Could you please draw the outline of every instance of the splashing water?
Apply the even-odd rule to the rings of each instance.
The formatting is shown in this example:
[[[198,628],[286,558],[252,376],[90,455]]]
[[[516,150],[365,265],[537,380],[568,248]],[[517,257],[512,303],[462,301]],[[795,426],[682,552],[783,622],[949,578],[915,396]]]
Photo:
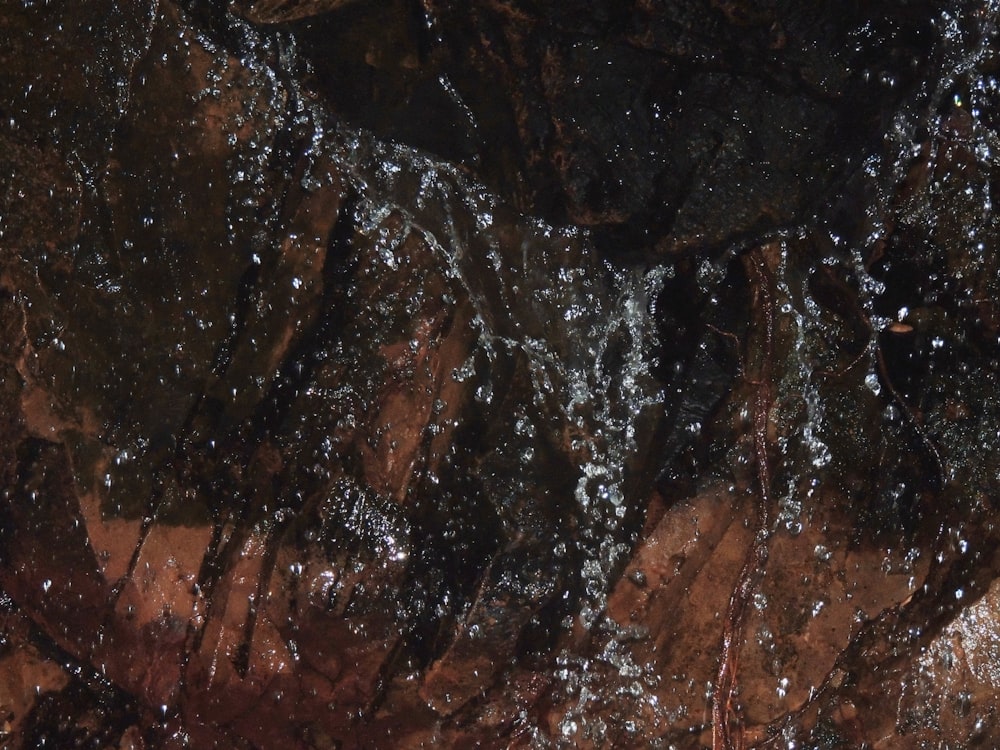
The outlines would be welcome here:
[[[997,291],[992,187],[999,159],[993,116],[1000,90],[994,75],[996,3],[966,3],[914,28],[932,34],[934,70],[883,113],[882,131],[864,154],[853,153],[845,194],[827,196],[803,224],[750,232],[720,248],[625,247],[619,258],[586,229],[562,228],[518,214],[467,172],[429,154],[341,124],[300,79],[307,66],[290,31],[267,33],[234,18],[225,34],[182,35],[185,45],[202,46],[209,67],[194,103],[210,113],[232,82],[222,73],[238,57],[249,93],[225,125],[230,191],[213,220],[224,215],[232,256],[187,275],[180,250],[205,238],[173,229],[164,206],[137,204],[133,227],[119,217],[81,219],[97,250],[74,248],[70,291],[50,296],[32,264],[61,280],[50,250],[6,262],[15,323],[35,334],[11,372],[25,378],[58,373],[25,398],[44,437],[26,451],[21,475],[45,491],[25,493],[15,542],[38,530],[36,510],[50,491],[41,476],[70,454],[76,482],[94,497],[84,524],[91,536],[73,549],[112,547],[111,524],[140,529],[131,559],[94,568],[94,601],[102,601],[101,576],[118,574],[96,638],[112,637],[119,596],[129,618],[139,584],[165,587],[153,615],[167,655],[182,650],[181,679],[165,678],[155,704],[166,721],[180,684],[196,715],[201,632],[209,632],[210,680],[224,686],[231,643],[210,629],[238,631],[233,684],[254,685],[254,668],[271,657],[277,673],[300,667],[340,638],[359,651],[385,636],[386,649],[369,660],[373,696],[356,698],[377,716],[387,681],[433,677],[447,688],[420,688],[422,719],[440,728],[468,702],[458,725],[501,692],[499,674],[545,676],[549,715],[525,698],[519,721],[537,747],[647,742],[706,727],[696,715],[711,702],[791,745],[802,740],[794,726],[818,695],[835,696],[843,654],[912,602],[939,594],[927,567],[949,574],[946,609],[972,603],[984,585],[972,561],[996,475],[996,327],[988,327]],[[690,601],[684,589],[719,544],[746,539],[723,528],[726,517],[778,549],[764,582],[746,586],[746,671],[766,673],[757,693],[750,678],[721,698],[712,679],[725,604]],[[655,476],[690,459],[694,480],[654,509],[693,539],[619,577],[635,551]],[[153,536],[199,527],[208,554],[169,562],[196,582],[188,621],[165,611],[192,587],[152,577]],[[92,332],[121,328],[121,339],[158,342],[160,319],[184,320],[168,356],[146,371],[131,350],[76,363],[61,381],[65,357],[108,343]],[[701,662],[668,655],[673,617],[708,609]],[[666,313],[655,306],[674,289],[693,290],[702,326],[676,355],[663,341],[681,326],[681,301]],[[640,607],[633,625],[615,621],[617,585],[668,602],[651,634]],[[19,598],[45,615],[72,589],[53,564]],[[129,60],[100,110],[144,101],[130,79],[145,63]],[[116,406],[97,415],[70,415],[73,399],[95,382]],[[761,340],[760,299],[773,306],[775,354],[767,369],[752,348]],[[476,647],[493,661],[462,695],[451,695],[449,668],[474,672]],[[436,79],[473,130],[477,119],[457,77]],[[167,313],[141,321],[133,290],[155,277],[155,302]],[[697,200],[742,178],[738,170],[697,185]],[[898,71],[867,70],[882,88],[864,90],[900,92]],[[868,580],[867,533],[887,541]],[[806,646],[820,641],[831,664],[812,669]],[[156,404],[144,410],[122,406],[135,394],[156,391]],[[706,444],[675,461],[679,433]],[[434,348],[450,336],[445,368],[433,371]],[[755,531],[748,504],[774,502]],[[700,230],[698,210],[680,212],[692,237]],[[877,31],[856,29],[858,44],[880,43]],[[836,80],[806,82],[835,99]],[[279,624],[255,641],[255,618]],[[773,405],[753,397],[762,384],[775,389]],[[38,403],[68,404],[60,422]],[[762,271],[739,266],[751,250]],[[220,300],[200,309],[186,294]],[[792,621],[800,587],[808,606]],[[80,167],[81,186],[101,169]]]
[[[328,149],[349,171],[364,197],[357,210],[361,231],[377,237],[390,267],[402,261],[393,254],[413,232],[435,251],[473,303],[479,343],[490,361],[519,354],[530,360],[535,406],[555,404],[562,421],[574,432],[572,452],[589,457],[578,469],[574,498],[587,524],[580,537],[588,552],[583,567],[587,604],[580,615],[586,627],[591,627],[603,613],[608,587],[628,548],[617,530],[632,502],[626,472],[644,446],[636,444],[637,426],[662,411],[664,396],[652,373],[657,345],[651,303],[662,287],[664,267],[649,270],[600,268],[585,233],[575,230],[558,230],[539,222],[527,225],[520,236],[501,236],[494,231],[497,214],[503,214],[503,226],[510,226],[509,211],[457,169],[405,147],[374,142],[361,134],[340,129]],[[389,213],[403,217],[399,230],[384,230]],[[487,372],[486,394],[496,388]]]

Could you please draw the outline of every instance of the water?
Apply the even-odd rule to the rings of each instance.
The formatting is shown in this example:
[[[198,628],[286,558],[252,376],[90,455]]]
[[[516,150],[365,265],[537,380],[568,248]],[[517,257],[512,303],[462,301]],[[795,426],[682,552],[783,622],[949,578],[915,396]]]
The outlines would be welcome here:
[[[513,460],[494,458],[505,470],[528,479],[503,488],[537,503],[541,488],[530,483],[540,473],[532,444],[552,440],[572,457],[565,470],[577,475],[559,478],[561,486],[572,486],[571,518],[556,523],[575,526],[571,540],[580,577],[579,584],[563,583],[579,590],[575,616],[584,630],[597,630],[607,644],[600,659],[614,665],[628,653],[615,645],[619,629],[605,615],[608,590],[625,563],[641,502],[639,485],[628,473],[651,455],[650,441],[655,425],[665,417],[663,386],[652,374],[657,365],[656,323],[650,306],[661,291],[665,269],[616,269],[601,265],[585,233],[518,220],[490,194],[456,169],[410,149],[374,141],[359,133],[339,128],[317,158],[330,155],[347,168],[361,195],[357,210],[358,231],[376,241],[382,261],[392,270],[407,262],[400,250],[415,233],[471,303],[478,348],[457,379],[473,378],[478,384],[478,400],[492,420],[505,418],[490,411],[497,392],[510,387],[498,377],[525,361],[532,384],[512,431],[530,444]],[[516,508],[511,518],[505,497],[493,500],[510,539],[533,530],[544,508]],[[580,676],[560,669],[570,694],[576,693]],[[557,527],[542,530],[554,539],[566,539],[567,530]],[[587,696],[581,693],[575,713],[586,713]],[[562,726],[564,734],[575,720],[567,717]]]
[[[836,164],[851,173],[810,205],[762,225],[754,211],[726,213],[726,230],[703,245],[693,240],[722,206],[766,195],[780,208],[783,171],[768,171],[770,190],[745,200],[755,171],[731,157],[761,125],[746,102],[736,108],[739,134],[672,208],[688,239],[598,228],[594,232],[518,213],[491,187],[458,164],[341,121],[310,88],[310,64],[293,28],[266,31],[192,4],[186,30],[152,12],[138,13],[121,62],[102,49],[81,89],[99,88],[95,134],[82,136],[51,224],[69,235],[79,224],[73,249],[33,241],[4,252],[5,318],[25,356],[4,361],[9,382],[30,383],[11,402],[31,435],[17,456],[18,500],[4,511],[20,572],[4,574],[18,606],[164,717],[200,717],[205,709],[219,726],[191,730],[246,733],[239,705],[278,705],[295,696],[324,719],[302,733],[353,732],[362,711],[371,738],[390,736],[384,717],[410,716],[431,743],[493,710],[537,746],[698,745],[723,687],[717,666],[729,626],[740,666],[730,708],[734,731],[807,747],[859,741],[849,713],[877,702],[943,695],[936,658],[949,654],[952,621],[974,651],[988,652],[1000,336],[992,301],[1000,292],[993,207],[1000,88],[994,75],[996,3],[962,3],[895,29],[866,25],[848,34],[847,74],[812,69],[810,80],[783,83],[834,98],[840,86],[856,86],[875,97],[861,108],[882,117],[871,140],[857,136]],[[147,101],[141,80],[179,45],[198,63],[193,109],[181,101],[177,140],[206,148],[206,171],[180,145],[144,142],[143,118],[118,113]],[[986,688],[996,688],[989,660],[972,655],[954,736],[975,736]],[[163,666],[152,684],[101,648],[140,627]],[[85,645],[59,631],[57,612],[70,592],[110,604],[79,627]],[[462,77],[434,78],[461,116],[466,135],[485,132]],[[9,121],[13,131],[55,104],[33,78]],[[896,731],[930,730],[946,710],[898,710]],[[755,539],[768,552],[746,586],[736,584]],[[877,678],[911,653],[904,690]],[[789,113],[798,144],[819,110]],[[54,492],[65,463],[79,498]],[[106,151],[141,155],[120,175]],[[321,674],[311,694],[280,682]]]

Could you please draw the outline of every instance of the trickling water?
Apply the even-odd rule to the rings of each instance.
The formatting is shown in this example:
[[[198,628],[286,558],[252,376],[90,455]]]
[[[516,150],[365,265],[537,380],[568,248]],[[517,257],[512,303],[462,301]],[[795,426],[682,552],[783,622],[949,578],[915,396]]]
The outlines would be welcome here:
[[[585,598],[580,620],[588,629],[602,617],[608,588],[629,547],[623,531],[626,513],[634,517],[637,500],[625,474],[650,446],[636,444],[639,425],[648,442],[648,424],[662,417],[664,396],[655,377],[657,342],[651,304],[661,290],[665,270],[610,269],[600,266],[584,232],[559,230],[539,222],[525,224],[519,233],[511,234],[512,214],[487,192],[453,167],[407,148],[377,142],[360,133],[340,129],[316,157],[330,156],[346,167],[362,196],[357,208],[359,231],[372,237],[389,269],[406,261],[397,252],[413,232],[435,252],[472,303],[479,347],[485,353],[486,371],[475,373],[475,356],[455,375],[461,380],[476,375],[481,382],[481,400],[488,406],[497,387],[492,369],[506,369],[498,360],[525,357],[530,364],[533,410],[523,416],[528,423],[550,421],[553,416],[540,411],[555,406],[573,454],[587,458],[576,469],[574,496],[582,526],[578,531]],[[533,461],[530,453],[521,458],[525,465]],[[517,488],[530,495],[535,488]]]
[[[287,695],[304,705],[284,736],[323,747],[360,726],[387,743],[399,715],[413,720],[416,745],[467,725],[523,732],[538,746],[698,744],[709,705],[737,731],[798,746],[861,742],[851,711],[892,687],[865,682],[887,672],[880,652],[903,658],[910,649],[959,660],[935,625],[987,591],[997,462],[998,282],[993,194],[998,167],[995,2],[936,5],[846,30],[834,62],[813,59],[810,23],[759,28],[727,4],[717,9],[739,32],[714,42],[679,18],[631,17],[623,49],[678,57],[678,69],[629,100],[592,63],[613,58],[601,45],[560,47],[559,34],[581,22],[545,6],[543,90],[558,129],[537,127],[532,90],[514,97],[535,141],[556,146],[548,183],[565,190],[538,210],[594,224],[593,232],[521,215],[498,196],[508,185],[486,166],[475,176],[445,159],[343,123],[309,82],[324,76],[299,43],[317,32],[306,25],[268,31],[199,2],[144,9],[122,26],[123,57],[103,48],[84,77],[69,115],[32,74],[15,94],[11,142],[19,185],[60,184],[66,169],[37,133],[76,138],[65,193],[35,237],[0,216],[2,254],[3,371],[17,445],[4,504],[4,584],[40,628],[160,713],[214,738],[250,732],[232,703],[286,715]],[[490,127],[459,66],[425,81],[460,118],[463,142],[487,141]],[[191,83],[191,101],[169,104],[177,142],[159,144],[158,98],[143,91],[144,80],[174,81]],[[586,174],[586,153],[573,136],[586,135],[611,171],[646,159],[671,165],[657,178]],[[415,24],[434,33],[402,67],[414,70],[450,43],[433,3],[422,3]],[[971,649],[988,650],[991,595],[956,620]],[[82,626],[82,646],[59,620],[72,590],[77,601],[110,602]],[[134,641],[150,645],[159,665],[149,677],[115,661]],[[748,87],[726,111],[718,72],[732,66]],[[899,732],[945,714],[900,708]],[[520,60],[490,27],[480,34],[512,66]],[[927,656],[909,683],[927,692],[935,677]],[[577,112],[559,91],[563,78],[590,104]],[[731,686],[721,678],[720,657],[739,665]],[[973,657],[970,673],[992,685],[995,675]],[[98,117],[97,135],[82,132],[83,111]],[[958,708],[974,716],[975,684]],[[531,189],[506,193],[527,206]]]

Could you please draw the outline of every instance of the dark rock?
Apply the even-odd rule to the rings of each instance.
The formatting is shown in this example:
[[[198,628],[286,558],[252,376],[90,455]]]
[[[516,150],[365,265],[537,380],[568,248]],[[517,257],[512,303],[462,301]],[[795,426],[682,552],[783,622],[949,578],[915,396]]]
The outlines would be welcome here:
[[[0,244],[0,732],[14,743],[154,747],[683,746],[929,744],[991,743],[997,606],[995,509],[998,341],[995,198],[996,54],[990,8],[972,3],[799,4],[722,2],[191,3],[142,6],[18,6],[2,19]]]

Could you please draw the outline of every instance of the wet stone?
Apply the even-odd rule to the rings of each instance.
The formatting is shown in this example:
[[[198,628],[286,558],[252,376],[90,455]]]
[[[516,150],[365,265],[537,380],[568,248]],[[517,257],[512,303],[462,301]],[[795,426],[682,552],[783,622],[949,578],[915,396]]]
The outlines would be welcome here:
[[[838,747],[996,744],[998,424],[997,98],[996,6],[984,0],[867,5],[721,2],[222,2],[203,0],[122,6],[18,4],[0,19],[0,585],[0,742],[4,747],[263,748],[435,747]]]

